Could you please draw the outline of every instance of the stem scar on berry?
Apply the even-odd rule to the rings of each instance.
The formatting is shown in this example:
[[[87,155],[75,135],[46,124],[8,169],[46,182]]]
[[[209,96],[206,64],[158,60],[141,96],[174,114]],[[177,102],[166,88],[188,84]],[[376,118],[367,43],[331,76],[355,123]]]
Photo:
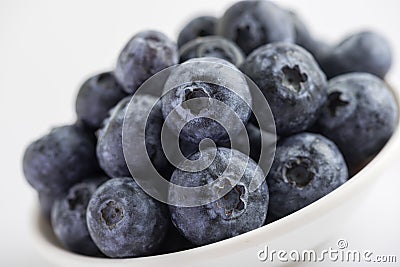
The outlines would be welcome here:
[[[300,68],[297,64],[293,67],[291,67],[287,65],[285,65],[281,70],[283,74],[282,81],[282,85],[287,88],[295,92],[299,92],[301,89],[302,83],[307,82],[308,78],[306,74],[301,72]]]
[[[209,106],[209,100],[210,96],[204,89],[200,87],[195,87],[197,88],[189,88],[184,91],[184,101],[182,104],[182,108],[190,110],[191,114],[197,115],[203,110],[208,108]],[[195,101],[191,101],[187,102],[188,100],[197,99],[195,98],[199,98],[199,99]]]
[[[112,200],[107,202],[105,206],[101,211],[101,219],[105,221],[106,225],[108,226],[110,230],[114,228],[117,223],[123,219],[124,215],[123,209],[114,201]]]
[[[244,185],[239,183],[232,188],[229,192],[218,200],[214,202],[212,208],[215,212],[217,214],[223,218],[223,219],[228,220],[234,219],[238,217],[243,214],[246,208],[247,202],[248,194]],[[231,183],[229,179],[223,179],[222,186],[217,186],[216,191],[217,195],[223,189],[227,186],[231,188]]]
[[[335,116],[336,116],[337,111],[340,107],[347,106],[349,103],[350,102],[343,99],[343,94],[340,92],[333,92],[328,95],[328,101],[327,99],[328,105],[328,107],[330,115],[334,117]]]
[[[286,163],[282,170],[282,175],[283,179],[287,181],[289,183],[299,188],[303,188],[309,184],[313,179],[314,178],[314,174],[310,167],[310,163],[309,160],[300,158],[296,158],[295,160],[292,160]]]

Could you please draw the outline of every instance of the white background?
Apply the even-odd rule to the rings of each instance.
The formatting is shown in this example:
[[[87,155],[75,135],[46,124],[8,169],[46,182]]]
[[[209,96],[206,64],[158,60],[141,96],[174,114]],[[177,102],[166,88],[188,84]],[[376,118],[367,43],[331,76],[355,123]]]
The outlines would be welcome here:
[[[113,68],[118,53],[128,39],[139,30],[148,29],[156,29],[164,32],[172,38],[176,38],[179,29],[188,19],[197,14],[205,14],[220,15],[232,1],[210,0],[182,1],[151,0],[141,1],[101,1],[97,0],[73,1],[30,1],[0,0],[0,113],[1,131],[0,146],[1,152],[0,171],[0,266],[46,266],[36,253],[30,239],[31,212],[36,202],[36,195],[24,180],[21,170],[21,159],[24,148],[29,142],[47,132],[51,127],[73,122],[75,118],[74,109],[74,101],[78,88],[85,78],[94,73]],[[397,0],[359,1],[328,1],[310,0],[294,1],[284,0],[281,5],[291,7],[303,17],[313,31],[325,40],[335,42],[345,35],[353,31],[368,28],[374,29],[384,34],[391,42],[395,56],[395,63],[388,80],[400,87],[400,6]],[[386,179],[381,181],[372,195],[368,196],[365,206],[371,213],[370,220],[359,222],[359,225],[349,225],[349,231],[361,231],[364,239],[348,241],[384,253],[399,253],[400,245],[400,190],[399,165],[387,171],[393,174],[393,179]]]

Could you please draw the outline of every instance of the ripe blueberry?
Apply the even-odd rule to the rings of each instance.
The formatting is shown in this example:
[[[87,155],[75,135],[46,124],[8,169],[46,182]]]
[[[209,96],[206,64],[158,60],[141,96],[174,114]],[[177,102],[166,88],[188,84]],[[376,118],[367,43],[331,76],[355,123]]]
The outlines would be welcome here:
[[[327,83],[325,76],[314,59],[309,52],[299,46],[288,43],[273,43],[259,48],[249,55],[241,67],[242,71],[250,77],[258,86],[266,98],[274,116],[278,135],[288,135],[306,130],[315,122],[319,115],[319,112],[326,99],[327,95],[326,89]]]
[[[120,100],[127,95],[122,91],[122,87],[117,83],[112,73],[110,71],[93,76],[84,82],[80,89],[76,99],[76,111],[78,118],[90,127],[94,129],[100,128],[101,124],[108,114],[109,110],[117,104]]]
[[[280,140],[277,146],[273,163],[267,178],[267,182],[270,192],[270,200],[269,211],[274,218],[280,218],[292,213],[308,205],[329,193],[344,183],[348,178],[348,173],[345,161],[339,150],[333,142],[320,135],[308,133],[300,133]]]
[[[113,178],[99,187],[92,196],[89,202],[87,210],[87,223],[90,235],[97,246],[106,256],[114,258],[121,258],[143,256],[151,254],[157,250],[164,239],[169,223],[166,207],[145,193],[136,183],[132,178]]]

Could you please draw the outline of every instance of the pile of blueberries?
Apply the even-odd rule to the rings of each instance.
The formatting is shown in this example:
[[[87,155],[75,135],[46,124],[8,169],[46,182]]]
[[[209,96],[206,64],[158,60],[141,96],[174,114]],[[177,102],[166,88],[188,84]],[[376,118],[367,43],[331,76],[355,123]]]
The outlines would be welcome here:
[[[397,125],[398,113],[396,101],[389,87],[383,80],[391,65],[391,52],[387,40],[377,33],[366,31],[353,34],[336,45],[330,45],[313,38],[302,21],[294,12],[284,9],[269,1],[257,0],[236,2],[219,18],[204,16],[193,19],[180,32],[177,44],[162,33],[155,31],[143,31],[132,37],[120,53],[114,70],[93,76],[83,83],[76,99],[77,123],[55,128],[28,146],[23,157],[23,171],[28,182],[38,193],[43,216],[50,222],[56,237],[66,249],[83,255],[118,258],[136,257],[174,252],[226,239],[252,230],[297,211],[329,193],[344,183],[374,157],[391,137]],[[243,175],[226,195],[206,205],[187,207],[167,205],[156,200],[144,192],[132,177],[123,153],[122,140],[123,121],[127,115],[134,121],[132,133],[145,129],[147,154],[164,178],[175,184],[190,187],[202,186],[218,179],[230,161],[239,167],[246,163]],[[248,77],[259,87],[268,102],[274,118],[278,140],[272,166],[267,174],[256,164],[260,156],[260,129],[250,107],[243,105],[231,91],[223,86],[192,80],[191,73],[201,72],[204,76],[217,74],[217,69],[185,68],[187,62],[198,63],[199,59],[229,66],[237,71],[236,77],[218,77],[222,84]],[[195,149],[203,138],[212,139],[217,146],[214,162],[202,171],[190,172],[172,167],[160,148],[160,130],[168,113],[177,106],[183,112],[181,118],[187,125],[180,134],[187,158],[192,160],[208,156],[210,149],[200,152]],[[230,147],[226,140],[225,132],[210,119],[202,119],[199,114],[223,116],[225,114],[209,114],[208,104],[192,106],[184,102],[197,98],[214,98],[229,106],[246,126],[251,150],[249,156]],[[132,96],[143,83],[158,72],[182,62],[175,75],[182,79],[181,84],[160,100],[147,119],[143,113],[155,96],[141,95],[136,97],[135,109],[127,111]],[[264,182],[254,191],[248,189],[253,176],[262,177]],[[139,168],[144,151],[134,151],[134,162]],[[245,87],[241,87],[238,94],[251,102],[251,96]],[[224,177],[223,183],[231,184],[231,177]],[[229,174],[233,177],[239,172],[234,168]],[[173,130],[175,125],[166,125]]]

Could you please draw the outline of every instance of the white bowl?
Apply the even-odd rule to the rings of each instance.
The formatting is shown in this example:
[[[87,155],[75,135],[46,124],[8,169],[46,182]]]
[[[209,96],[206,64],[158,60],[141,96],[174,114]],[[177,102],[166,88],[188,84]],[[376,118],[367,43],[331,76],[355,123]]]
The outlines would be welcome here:
[[[252,231],[239,236],[208,245],[175,253],[148,257],[125,259],[115,259],[95,258],[78,255],[67,251],[59,245],[48,224],[42,217],[38,207],[34,212],[34,221],[33,234],[39,253],[54,266],[77,267],[89,267],[114,266],[119,267],[128,266],[132,267],[137,266],[169,266],[173,267],[186,266],[283,266],[294,265],[290,260],[286,263],[278,261],[275,254],[275,261],[262,262],[258,257],[259,252],[267,245],[269,249],[284,250],[289,252],[295,250],[299,251],[310,250],[320,251],[332,247],[332,243],[337,241],[346,225],[355,220],[361,224],[368,219],[359,216],[354,216],[354,211],[362,206],[369,190],[373,188],[378,179],[388,178],[382,176],[385,170],[397,157],[400,147],[400,130],[398,126],[395,132],[387,144],[373,160],[350,180],[326,196],[306,207],[284,218]],[[309,261],[301,263],[297,262],[296,266],[309,266]],[[398,93],[393,89],[397,102],[399,103]],[[352,239],[351,235],[345,238]],[[353,235],[357,235],[356,230]]]

